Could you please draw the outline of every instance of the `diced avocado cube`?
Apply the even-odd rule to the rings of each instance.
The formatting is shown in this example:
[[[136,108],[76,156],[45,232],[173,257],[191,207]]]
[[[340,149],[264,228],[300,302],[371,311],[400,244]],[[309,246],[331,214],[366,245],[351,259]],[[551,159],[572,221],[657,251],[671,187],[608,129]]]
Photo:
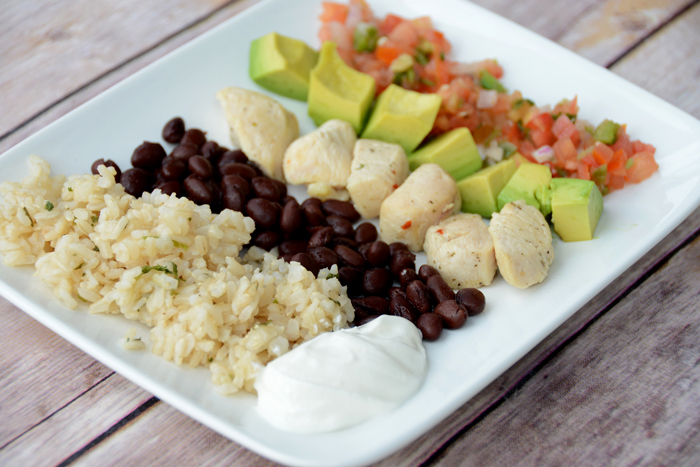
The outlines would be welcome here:
[[[603,197],[594,182],[586,180],[566,178],[555,178],[550,182],[551,194],[552,220],[556,233],[566,242],[591,240],[603,210]]]
[[[341,119],[350,123],[357,133],[361,132],[374,96],[376,84],[374,78],[369,75],[357,71],[347,65],[337,52],[335,43],[327,41],[322,46],[318,62],[311,72],[308,99],[308,114],[318,126],[331,119]]]
[[[426,94],[404,89],[399,86],[392,84],[380,95],[361,138],[374,139],[401,145],[407,154],[411,153],[422,141],[432,128],[442,101],[441,97],[436,94]]]
[[[273,32],[255,40],[251,44],[249,62],[249,72],[251,79],[261,86],[280,95],[300,100],[306,101],[309,88],[309,77],[311,69],[315,66],[318,58],[318,53],[302,41],[277,34]]]
[[[506,93],[507,89],[501,84],[499,80],[488,71],[483,69],[479,74],[480,78],[480,84],[482,88],[489,90],[495,90],[500,93]]]
[[[424,163],[434,163],[439,165],[456,180],[460,180],[482,168],[482,160],[470,131],[466,128],[457,128],[441,135],[408,156],[409,165],[412,171]]]
[[[523,164],[526,164],[533,163],[524,156],[518,152],[517,151],[509,158],[515,161],[517,167],[518,167]]]
[[[540,211],[545,217],[552,213],[551,200],[551,191],[550,187],[546,186],[541,186],[537,188],[535,193],[535,197],[540,204]]]
[[[518,200],[524,200],[527,204],[541,210],[541,203],[537,200],[536,195],[538,188],[549,186],[552,176],[548,166],[530,163],[520,165],[514,174],[500,193],[497,199],[499,212],[507,203]]]
[[[612,121],[606,119],[598,125],[593,134],[595,140],[599,141],[605,144],[611,145],[615,143],[617,139],[617,133],[620,126],[619,124]]]
[[[482,217],[491,217],[493,213],[498,211],[497,197],[516,171],[516,162],[512,159],[508,159],[499,163],[481,170],[459,181],[457,185],[460,191],[462,200],[462,212],[481,214]]]

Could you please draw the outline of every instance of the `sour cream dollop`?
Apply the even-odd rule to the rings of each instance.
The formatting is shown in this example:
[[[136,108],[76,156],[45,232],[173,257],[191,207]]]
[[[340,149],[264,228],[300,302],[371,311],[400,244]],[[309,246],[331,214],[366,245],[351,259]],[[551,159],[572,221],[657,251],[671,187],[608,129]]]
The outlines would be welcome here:
[[[423,383],[427,370],[427,361],[420,331],[408,320],[394,316],[383,315],[362,326],[323,334],[303,344],[268,364],[258,377],[255,386],[258,393],[258,410],[271,424],[282,430],[299,433],[318,433],[331,431],[351,426],[394,409],[415,393]]]

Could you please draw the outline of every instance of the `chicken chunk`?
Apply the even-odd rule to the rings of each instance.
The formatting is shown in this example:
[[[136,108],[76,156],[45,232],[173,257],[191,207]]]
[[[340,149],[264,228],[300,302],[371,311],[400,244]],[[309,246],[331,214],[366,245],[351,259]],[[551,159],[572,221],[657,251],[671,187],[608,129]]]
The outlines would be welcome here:
[[[461,213],[444,220],[438,224],[428,229],[423,247],[427,255],[427,264],[437,269],[445,281],[454,289],[459,289],[467,287],[478,287],[490,285],[496,273],[496,260],[493,241],[485,223],[480,215]]]
[[[290,145],[285,152],[283,166],[284,175],[289,183],[296,184],[310,184],[318,182],[323,182],[335,188],[344,188],[351,171],[352,155],[353,148],[357,138],[353,127],[347,122],[335,119],[327,121],[316,130],[299,138]]]
[[[551,232],[546,220],[539,210],[526,204],[525,201],[519,200],[505,205],[500,213],[494,213],[488,230],[493,239],[497,264],[500,273],[509,284],[519,288],[525,288],[543,281],[546,277],[554,257]]]
[[[401,145],[366,139],[359,139],[354,146],[352,168],[347,183],[347,189],[358,212],[365,218],[373,218],[379,215],[382,202],[397,188],[405,181],[409,172],[409,164],[405,153]]]
[[[251,161],[258,165],[265,174],[271,177],[284,182],[284,177],[282,167],[282,161],[286,149],[299,135],[298,123],[295,115],[288,111],[277,101],[265,95],[252,91],[235,87],[228,87],[218,92],[217,96],[225,112],[230,129],[230,137],[233,145],[241,149]]]
[[[461,198],[460,193],[454,180],[446,171],[436,164],[424,164],[411,174],[401,186],[385,199],[380,208],[380,228],[382,240],[388,243],[399,241],[404,243],[413,251],[417,252],[422,251],[426,233],[429,227],[434,225],[453,214],[459,212],[461,205]]]

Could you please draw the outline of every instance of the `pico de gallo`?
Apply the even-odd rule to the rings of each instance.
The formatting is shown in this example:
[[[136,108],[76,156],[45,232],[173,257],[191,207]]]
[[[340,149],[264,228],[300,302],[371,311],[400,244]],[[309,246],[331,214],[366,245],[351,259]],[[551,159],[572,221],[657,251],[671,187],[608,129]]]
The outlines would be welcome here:
[[[482,145],[487,161],[497,162],[518,152],[530,161],[549,166],[554,177],[567,177],[593,180],[604,194],[623,188],[626,183],[638,183],[650,177],[659,167],[654,158],[655,146],[630,139],[625,125],[606,120],[597,126],[579,117],[577,98],[562,100],[554,106],[538,106],[519,91],[509,92],[500,81],[504,72],[496,60],[490,59],[472,63],[463,63],[449,59],[450,43],[441,32],[435,29],[429,17],[406,19],[391,13],[378,19],[364,0],[352,0],[347,4],[324,1],[319,34],[320,41],[335,41],[340,55],[349,66],[375,77],[378,95],[392,83],[417,92],[440,94],[442,103],[430,136],[435,136],[456,128],[466,127],[471,131],[476,143]]]

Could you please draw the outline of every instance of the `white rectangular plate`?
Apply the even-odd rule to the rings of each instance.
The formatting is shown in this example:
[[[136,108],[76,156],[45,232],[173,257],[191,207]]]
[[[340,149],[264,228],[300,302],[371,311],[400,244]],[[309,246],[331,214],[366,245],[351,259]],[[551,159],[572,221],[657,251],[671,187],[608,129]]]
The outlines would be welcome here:
[[[632,137],[656,145],[660,171],[649,180],[606,196],[604,214],[593,241],[567,244],[555,240],[555,261],[546,282],[523,291],[512,288],[499,278],[485,291],[487,310],[457,331],[445,331],[439,341],[426,344],[431,369],[421,390],[398,410],[344,431],[318,435],[294,435],[274,429],[256,413],[254,395],[217,396],[206,369],[182,369],[147,352],[125,352],[117,342],[133,324],[119,317],[88,315],[85,309],[71,311],[62,306],[28,268],[0,267],[0,292],[23,310],[98,360],[185,413],[231,439],[271,459],[291,465],[346,466],[366,464],[385,457],[428,431],[506,370],[677,226],[700,202],[700,122],[667,103],[557,45],[480,7],[458,0],[372,0],[371,5],[379,16],[392,12],[408,18],[429,15],[454,46],[452,57],[467,62],[496,57],[505,69],[504,84],[543,104],[578,95],[582,117],[597,123],[607,117],[627,124]],[[132,150],[144,140],[158,141],[163,124],[175,115],[183,116],[188,126],[206,130],[210,138],[228,146],[227,124],[214,96],[219,89],[234,85],[261,91],[248,77],[248,48],[251,40],[273,31],[298,38],[316,46],[320,0],[269,0],[255,6],[177,50],[55,122],[0,157],[0,171],[4,179],[19,180],[28,173],[26,157],[35,153],[51,162],[54,174],[85,173],[96,158],[111,158],[126,170]],[[314,129],[304,103],[274,96],[298,116],[302,134]]]

